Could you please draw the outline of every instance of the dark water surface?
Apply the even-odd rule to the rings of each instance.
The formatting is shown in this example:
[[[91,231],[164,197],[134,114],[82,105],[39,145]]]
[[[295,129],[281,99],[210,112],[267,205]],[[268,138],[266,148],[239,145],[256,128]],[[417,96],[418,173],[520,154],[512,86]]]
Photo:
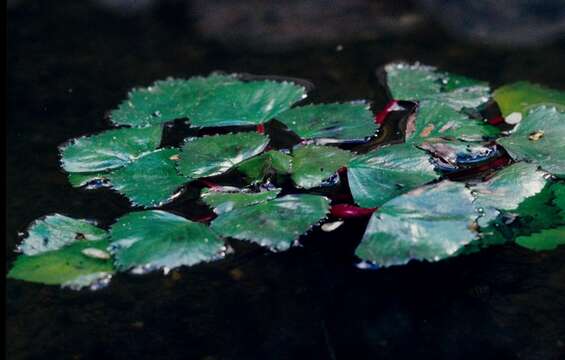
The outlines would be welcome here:
[[[219,262],[179,269],[171,274],[116,275],[109,287],[97,292],[79,292],[9,280],[7,284],[7,359],[407,359],[558,359],[565,354],[565,247],[549,253],[534,253],[509,245],[434,264],[417,263],[379,271],[360,271],[353,267],[351,254],[365,227],[363,221],[346,225],[330,235],[313,234],[303,247],[279,254],[269,253],[250,245],[234,243],[236,253]],[[106,225],[130,210],[126,199],[107,190],[88,191],[73,189],[58,166],[57,146],[70,138],[110,128],[104,113],[118,105],[130,88],[170,76],[186,77],[218,70],[291,76],[308,79],[318,85],[312,96],[317,101],[341,101],[362,98],[372,99],[378,108],[387,101],[375,80],[374,69],[392,60],[419,61],[488,81],[494,86],[518,80],[529,80],[565,90],[565,42],[538,49],[503,50],[458,43],[432,24],[416,32],[399,36],[390,35],[357,43],[344,42],[342,51],[336,51],[336,44],[267,53],[201,40],[191,27],[190,16],[171,5],[149,13],[127,17],[107,12],[82,1],[30,2],[9,9],[7,29],[7,191],[6,270],[13,261],[18,232],[39,216],[57,212],[77,217],[96,218]],[[186,212],[197,211],[186,201]]]

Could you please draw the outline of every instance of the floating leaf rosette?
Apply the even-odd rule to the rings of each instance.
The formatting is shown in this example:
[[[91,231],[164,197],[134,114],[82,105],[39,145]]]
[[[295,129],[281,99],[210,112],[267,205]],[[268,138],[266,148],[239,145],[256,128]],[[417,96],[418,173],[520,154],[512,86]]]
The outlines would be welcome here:
[[[322,226],[324,233],[334,230],[352,217],[372,216],[355,253],[361,260],[384,266],[403,265],[413,260],[433,262],[509,242],[540,252],[564,245],[565,207],[565,146],[564,93],[521,82],[495,90],[494,96],[504,116],[520,111],[520,122],[508,133],[479,119],[491,94],[488,84],[463,76],[446,73],[426,65],[394,63],[385,66],[388,90],[393,99],[417,102],[416,111],[408,116],[402,144],[392,130],[375,135],[377,128],[367,101],[296,106],[305,96],[305,88],[293,82],[264,80],[244,81],[235,74],[158,81],[146,88],[135,88],[110,116],[113,123],[123,127],[76,139],[60,147],[61,164],[73,186],[91,189],[107,185],[129,199],[132,205],[157,208],[173,201],[185,190],[197,190],[201,185],[199,201],[210,207],[198,223],[176,214],[156,209],[128,213],[119,218],[108,231],[89,221],[56,214],[34,221],[18,248],[20,253],[7,277],[38,283],[96,289],[105,286],[116,271],[148,272],[198,264],[222,258],[226,251],[225,239],[249,241],[276,251],[287,250],[327,217],[342,218]],[[188,129],[199,136],[186,139],[178,149],[169,133],[161,146],[163,123],[182,118],[195,128],[230,127],[222,129]],[[256,132],[232,127],[262,124],[272,119],[278,120],[255,128]]]

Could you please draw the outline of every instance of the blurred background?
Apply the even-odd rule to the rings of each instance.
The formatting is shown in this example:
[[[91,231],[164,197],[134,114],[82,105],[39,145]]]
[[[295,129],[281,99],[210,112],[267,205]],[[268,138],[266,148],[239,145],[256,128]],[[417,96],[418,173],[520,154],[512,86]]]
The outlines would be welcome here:
[[[373,100],[376,110],[388,101],[374,74],[377,68],[393,60],[417,61],[490,82],[493,87],[524,79],[565,91],[565,4],[563,0],[336,0],[332,1],[218,0],[129,0],[53,1],[7,0],[7,188],[6,269],[13,263],[18,236],[34,218],[56,212],[78,217],[97,218],[104,226],[130,210],[128,202],[110,190],[86,191],[72,189],[59,167],[57,146],[68,139],[109,128],[106,114],[125,98],[128,90],[169,76],[188,77],[217,70],[298,77],[312,81],[316,86],[310,97],[315,101]],[[300,248],[284,253],[233,259],[177,270],[174,275],[116,276],[109,288],[91,294],[14,281],[7,281],[7,359],[302,359],[398,359],[419,357],[441,359],[561,359],[565,351],[565,248],[541,255],[507,246],[435,264],[414,264],[398,269],[364,273],[351,267],[351,254],[338,244],[359,241],[364,223],[318,246]]]

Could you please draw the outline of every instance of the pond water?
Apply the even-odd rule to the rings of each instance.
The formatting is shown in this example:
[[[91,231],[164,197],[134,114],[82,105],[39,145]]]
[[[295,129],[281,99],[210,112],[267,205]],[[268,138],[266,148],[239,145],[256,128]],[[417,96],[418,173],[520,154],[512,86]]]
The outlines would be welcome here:
[[[352,253],[367,223],[357,219],[331,233],[314,232],[302,246],[277,255],[241,242],[233,242],[235,252],[221,261],[175,270],[169,274],[117,275],[109,287],[96,292],[67,290],[11,280],[7,281],[7,355],[9,359],[352,359],[399,359],[419,357],[443,359],[560,359],[565,353],[565,247],[546,253],[534,253],[511,245],[494,247],[481,252],[432,264],[418,263],[376,271],[363,271],[354,267]],[[534,49],[501,49],[458,42],[432,23],[404,34],[385,33],[372,39],[289,47],[283,52],[263,52],[251,46],[230,45],[202,38],[190,24],[190,16],[173,1],[155,11],[126,16],[104,10],[90,3],[25,1],[8,9],[7,63],[7,189],[6,270],[14,260],[18,234],[34,219],[55,212],[81,218],[97,218],[105,226],[130,210],[127,200],[108,190],[89,191],[73,189],[60,169],[57,146],[71,138],[109,128],[105,113],[119,104],[129,89],[170,76],[187,77],[217,70],[298,77],[317,84],[311,96],[315,101],[340,101],[368,98],[379,108],[387,102],[374,74],[377,67],[394,60],[418,61],[490,82],[493,87],[519,80],[528,80],[565,90],[565,41]],[[201,211],[182,201],[174,208],[195,215]]]

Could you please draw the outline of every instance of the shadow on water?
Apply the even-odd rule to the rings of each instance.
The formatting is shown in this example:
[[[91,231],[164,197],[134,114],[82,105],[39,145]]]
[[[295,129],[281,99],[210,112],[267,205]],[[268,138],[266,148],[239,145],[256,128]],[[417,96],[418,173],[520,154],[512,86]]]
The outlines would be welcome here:
[[[241,242],[234,242],[235,253],[219,262],[178,269],[169,274],[117,275],[109,287],[97,292],[78,292],[9,280],[7,284],[7,354],[9,359],[300,359],[392,359],[421,357],[443,359],[557,359],[565,353],[565,249],[536,254],[510,246],[494,247],[483,252],[433,264],[412,263],[405,267],[363,272],[352,265],[352,252],[366,224],[351,222],[329,234],[314,230],[300,247],[277,255]],[[317,85],[312,94],[313,101],[371,99],[378,110],[387,102],[384,92],[376,82],[375,69],[386,62],[402,59],[432,64],[448,70],[490,81],[493,86],[517,80],[530,80],[565,90],[565,47],[563,41],[542,48],[518,50],[487,48],[455,41],[432,23],[406,35],[385,34],[373,39],[291,49],[281,53],[263,52],[247,48],[227,47],[212,40],[202,40],[190,25],[190,16],[173,1],[155,11],[129,16],[116,15],[89,3],[25,1],[8,9],[7,84],[7,194],[6,270],[14,259],[18,233],[36,218],[54,212],[100,220],[104,226],[130,210],[127,200],[108,190],[87,191],[72,189],[58,166],[57,146],[70,138],[109,128],[105,113],[116,106],[130,88],[170,76],[186,77],[218,70],[305,78]]]

